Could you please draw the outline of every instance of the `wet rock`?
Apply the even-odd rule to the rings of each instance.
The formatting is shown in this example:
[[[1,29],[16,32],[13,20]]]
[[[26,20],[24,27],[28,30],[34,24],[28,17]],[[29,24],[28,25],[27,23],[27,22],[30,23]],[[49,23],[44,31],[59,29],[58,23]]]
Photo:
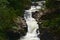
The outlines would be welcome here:
[[[18,27],[20,29],[26,27],[27,27],[25,19],[22,17],[17,17],[14,21]]]
[[[37,4],[39,3],[34,3],[34,2],[30,5],[35,6],[39,5]]]
[[[41,16],[43,15],[43,12],[39,11],[41,12],[37,11],[33,13],[32,12],[32,17],[36,19],[36,21],[39,21]]]
[[[30,7],[26,7],[25,10],[31,9],[30,8]]]

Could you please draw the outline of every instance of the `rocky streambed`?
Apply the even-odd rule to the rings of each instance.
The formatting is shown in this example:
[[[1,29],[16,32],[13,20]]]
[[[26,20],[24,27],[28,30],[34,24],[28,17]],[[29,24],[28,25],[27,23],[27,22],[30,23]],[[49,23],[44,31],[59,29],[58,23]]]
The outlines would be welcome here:
[[[32,17],[35,18],[39,25],[39,30],[40,30],[41,34],[38,36],[41,37],[41,40],[55,40],[54,38],[57,36],[54,37],[54,34],[53,33],[52,34],[49,28],[46,28],[41,26],[43,20],[45,20],[45,18],[44,18],[47,14],[51,14],[51,13],[56,11],[56,9],[44,9],[44,10],[36,11],[36,12],[33,12],[33,14]],[[14,39],[13,40],[16,40],[25,35],[27,31],[27,25],[25,20],[24,17],[20,17],[19,15],[16,19],[14,19],[14,22],[17,26],[16,30],[8,30],[7,33],[10,37],[9,36],[10,40]],[[51,35],[53,35],[51,36]],[[12,35],[12,36],[11,35]],[[57,40],[57,39],[56,40]]]

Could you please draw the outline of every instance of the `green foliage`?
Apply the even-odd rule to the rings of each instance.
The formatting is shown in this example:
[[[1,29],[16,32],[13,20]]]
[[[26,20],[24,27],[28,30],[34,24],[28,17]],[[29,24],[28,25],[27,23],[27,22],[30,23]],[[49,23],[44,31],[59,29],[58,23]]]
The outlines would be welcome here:
[[[11,7],[16,10],[16,15],[18,15],[22,16],[24,12],[24,9],[28,6],[30,5],[31,1],[29,0],[8,0],[8,3],[10,3],[6,5],[10,8]]]
[[[5,33],[0,31],[0,40],[7,40],[6,37]]]
[[[50,33],[53,33],[57,38],[60,37],[59,34],[60,36],[60,30],[59,32],[60,28],[60,9],[58,10],[57,10],[53,12],[52,11],[49,15],[49,13],[44,16],[42,20],[42,25],[41,23],[42,28],[47,28],[49,32],[50,30]]]
[[[43,21],[45,26],[53,26],[51,27],[56,26],[56,24],[59,25],[60,23],[59,24],[60,20],[60,14],[59,10],[54,11],[56,12],[51,12],[49,15],[49,13],[45,15],[43,19],[45,20]]]
[[[50,20],[46,20],[42,22],[44,23],[42,25],[46,27],[50,27],[59,26],[60,24],[60,17],[56,18]]]
[[[49,8],[57,8],[58,7],[59,8],[60,7],[59,3],[60,5],[60,1],[54,0],[46,0],[46,7]]]
[[[0,40],[5,40],[6,39],[7,40],[5,34],[5,30],[9,28],[11,29],[12,27],[16,26],[13,20],[15,18],[19,16],[23,16],[24,10],[26,7],[30,5],[30,0],[0,0]]]

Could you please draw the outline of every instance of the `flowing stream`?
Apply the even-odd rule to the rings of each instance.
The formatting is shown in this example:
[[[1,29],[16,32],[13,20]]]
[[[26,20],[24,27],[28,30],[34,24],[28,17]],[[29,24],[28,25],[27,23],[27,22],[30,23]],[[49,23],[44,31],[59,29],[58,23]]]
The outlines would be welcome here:
[[[36,20],[32,17],[32,12],[39,11],[39,9],[41,9],[42,4],[43,6],[42,2],[36,2],[40,5],[34,6],[33,4],[33,7],[32,5],[30,9],[26,10],[25,11],[24,17],[26,21],[28,27],[28,31],[25,36],[21,37],[20,40],[39,40],[41,39],[37,36],[40,34],[39,29],[38,31],[36,30],[40,28],[39,27]]]

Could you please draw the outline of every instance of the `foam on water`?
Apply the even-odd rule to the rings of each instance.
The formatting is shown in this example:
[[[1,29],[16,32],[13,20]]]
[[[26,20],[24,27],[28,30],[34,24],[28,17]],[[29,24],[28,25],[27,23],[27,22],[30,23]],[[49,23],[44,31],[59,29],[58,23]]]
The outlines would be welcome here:
[[[41,39],[36,36],[40,33],[38,32],[39,33],[36,32],[39,27],[36,20],[32,17],[32,12],[39,11],[40,8],[41,10],[41,5],[39,6],[30,6],[32,7],[28,10],[25,10],[24,18],[25,18],[28,28],[28,31],[25,36],[22,37],[18,40],[39,40]]]

